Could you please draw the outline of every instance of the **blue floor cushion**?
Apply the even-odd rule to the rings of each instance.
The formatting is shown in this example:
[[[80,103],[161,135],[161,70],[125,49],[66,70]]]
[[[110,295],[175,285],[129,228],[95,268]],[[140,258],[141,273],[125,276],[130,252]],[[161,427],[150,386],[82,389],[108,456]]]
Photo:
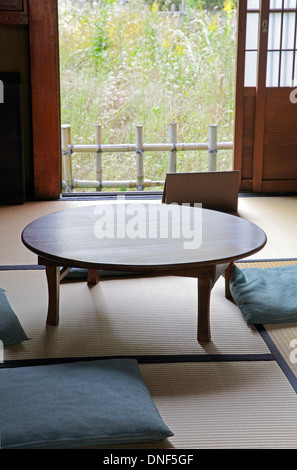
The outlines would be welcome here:
[[[15,344],[20,343],[29,339],[25,333],[21,324],[15,313],[11,307],[9,302],[3,289],[0,288],[0,341],[2,341],[4,345],[11,345]]]
[[[91,446],[101,446],[162,440],[173,435],[162,419],[143,380],[136,359],[114,359],[83,361],[59,364],[10,368],[0,369],[0,401],[1,405],[0,424],[1,448],[6,449],[31,448],[36,449],[75,448]]]
[[[291,265],[272,268],[248,268],[240,269],[235,265],[230,282],[230,290],[233,298],[240,309],[245,319],[248,324],[263,324],[293,322],[297,322],[297,265]]]

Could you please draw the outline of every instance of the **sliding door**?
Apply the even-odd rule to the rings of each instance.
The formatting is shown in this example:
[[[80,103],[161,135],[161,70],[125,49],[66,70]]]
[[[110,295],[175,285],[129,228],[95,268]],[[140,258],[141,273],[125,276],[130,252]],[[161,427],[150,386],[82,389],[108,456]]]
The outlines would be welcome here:
[[[238,9],[238,38],[234,145],[234,168],[241,170],[241,189],[257,192],[292,192],[297,191],[297,31],[297,9],[296,0],[239,0]]]

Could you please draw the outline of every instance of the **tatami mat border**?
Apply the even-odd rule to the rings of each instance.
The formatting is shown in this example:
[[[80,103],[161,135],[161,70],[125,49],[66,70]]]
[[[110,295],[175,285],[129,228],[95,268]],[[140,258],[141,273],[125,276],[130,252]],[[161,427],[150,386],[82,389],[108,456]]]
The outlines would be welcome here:
[[[45,266],[35,264],[33,265],[29,265],[25,264],[27,265],[0,265],[0,271],[11,270],[30,270],[45,269]],[[256,263],[263,262],[261,263],[277,262],[296,261],[297,264],[297,258],[286,258],[264,259],[257,259],[251,258],[253,259],[241,259],[236,261],[235,263]]]
[[[251,258],[253,259],[244,259],[236,260],[235,264],[236,263],[257,263],[262,262],[264,263],[275,262],[296,261],[297,263],[297,258],[286,258],[264,259],[257,259]],[[0,265],[0,271],[11,270],[30,270],[43,269],[46,267],[44,266],[35,264],[33,265],[29,264],[29,265],[25,264],[27,265]]]
[[[258,331],[271,353],[281,369],[287,378],[296,393],[297,393],[297,378],[287,363],[282,355],[271,337],[263,325],[256,325]]]
[[[296,261],[297,264],[297,258],[284,258],[266,259],[257,259],[251,258],[253,259],[244,259],[238,260],[234,263],[252,263],[250,264],[262,262],[263,263],[277,262]]]
[[[257,329],[263,340],[272,354],[279,366],[287,378],[293,389],[297,394],[297,378],[289,366],[279,350],[271,337],[268,332],[263,325],[255,325]],[[261,263],[277,262],[296,261],[297,264],[297,258],[278,258],[274,259],[258,259],[240,260],[235,263],[256,263],[263,262]]]
[[[45,268],[45,266],[35,264],[37,265],[0,265],[0,271],[4,271],[19,270],[44,270]]]
[[[21,367],[39,365],[44,365],[85,361],[101,360],[121,358],[132,359],[136,359],[139,364],[152,364],[171,363],[210,362],[240,362],[275,361],[273,354],[224,354],[196,355],[141,355],[117,356],[73,357],[32,359],[14,360],[10,360],[0,363],[0,368],[6,368]]]

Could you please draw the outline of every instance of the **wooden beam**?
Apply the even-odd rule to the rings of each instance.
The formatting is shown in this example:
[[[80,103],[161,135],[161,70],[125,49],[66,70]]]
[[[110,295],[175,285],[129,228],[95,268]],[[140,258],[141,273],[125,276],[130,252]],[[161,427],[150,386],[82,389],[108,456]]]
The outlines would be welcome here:
[[[58,15],[57,0],[29,0],[28,6],[29,10],[29,25],[30,47],[32,103],[33,146],[34,158],[34,186],[35,198],[41,200],[55,199],[60,197],[61,189],[61,167],[60,106],[59,62],[58,39]]]
[[[290,180],[264,180],[262,183],[262,192],[268,192],[266,193],[276,192],[293,193],[297,193],[297,180],[292,179]]]
[[[266,77],[266,64],[267,52],[268,30],[269,0],[261,0],[260,5],[259,34],[258,61],[258,74],[256,92],[255,124],[254,135],[253,169],[253,191],[257,192],[261,192],[262,188],[263,168],[263,149],[264,137],[265,121]],[[266,20],[267,28],[263,28]]]
[[[234,134],[234,145],[233,168],[240,171],[240,180],[242,177],[242,162],[243,140],[243,120],[244,98],[244,78],[245,56],[245,46],[246,24],[246,20],[247,0],[239,0],[238,4],[237,21],[237,37],[236,72],[235,105]]]
[[[0,0],[0,24],[17,24],[15,25],[24,24],[28,24],[27,0]]]
[[[0,11],[14,12],[15,11],[22,12],[26,8],[27,0],[0,0]]]

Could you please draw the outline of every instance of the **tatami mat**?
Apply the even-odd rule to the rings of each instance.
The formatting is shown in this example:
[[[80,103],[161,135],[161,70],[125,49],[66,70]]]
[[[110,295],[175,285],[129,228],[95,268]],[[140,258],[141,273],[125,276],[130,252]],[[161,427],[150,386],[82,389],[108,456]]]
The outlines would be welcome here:
[[[260,259],[297,258],[297,246],[296,242],[297,236],[297,196],[281,196],[279,197],[240,197],[238,205],[239,209],[239,215],[243,218],[257,225],[263,229],[267,236],[267,245],[260,251],[249,258]]]
[[[265,329],[269,335],[277,349],[286,363],[292,371],[297,379],[297,323],[289,323],[285,324],[264,324]]]
[[[81,206],[95,204],[91,201],[60,201],[28,202],[22,205],[12,206],[0,206],[0,265],[12,265],[37,264],[37,256],[26,248],[21,241],[21,234],[26,225],[38,218],[49,213]]]
[[[145,364],[140,366],[143,377],[162,417],[170,429],[174,432],[174,436],[164,441],[149,445],[133,446],[137,448],[222,449],[297,449],[297,402],[295,393],[275,362],[264,362],[244,363],[232,362],[228,363]]]
[[[149,357],[147,363],[140,362],[140,369],[161,416],[175,435],[166,441],[129,448],[174,449],[297,449],[297,408],[296,391],[256,327],[247,326],[238,307],[226,299],[224,293],[224,279],[220,278],[213,289],[211,299],[211,326],[212,338],[209,344],[198,344],[197,339],[197,280],[175,277],[104,280],[89,289],[86,282],[65,283],[61,287],[60,310],[60,322],[58,326],[45,326],[48,297],[45,270],[20,269],[22,265],[36,265],[36,256],[24,247],[20,239],[23,228],[33,220],[47,213],[83,205],[93,205],[99,201],[64,201],[29,203],[15,207],[0,206],[0,267],[12,266],[16,269],[0,270],[0,287],[5,289],[10,303],[31,340],[18,345],[5,347],[4,361],[43,359],[119,356]],[[262,263],[248,263],[252,260],[290,258],[293,265],[297,256],[297,197],[264,198],[239,198],[239,215],[260,226],[267,233],[268,241],[263,250],[241,263],[241,267],[264,267]],[[296,324],[264,325],[266,332],[279,353],[297,377],[294,348],[289,345],[297,336]],[[283,262],[279,260],[265,266],[280,266]]]
[[[280,354],[281,358],[289,367],[297,379],[297,322],[293,323],[267,324],[263,325],[271,340],[273,345]],[[289,265],[297,265],[297,259],[285,260],[259,261],[245,263],[245,262],[238,263],[239,268],[260,268],[264,269]],[[284,291],[284,296],[285,295],[285,288]]]
[[[255,328],[247,326],[238,307],[224,297],[224,279],[220,278],[213,290],[211,298],[211,323],[212,339],[210,343],[198,344],[197,339],[197,283],[196,279],[172,277],[107,280],[102,281],[97,285],[89,288],[86,282],[65,283],[61,285],[60,304],[60,321],[58,326],[46,326],[47,301],[48,297],[45,272],[41,269],[30,271],[0,271],[0,286],[5,289],[10,303],[31,340],[22,344],[5,348],[5,360],[12,360],[30,358],[102,356],[117,355],[216,354],[269,354],[269,350]]]

